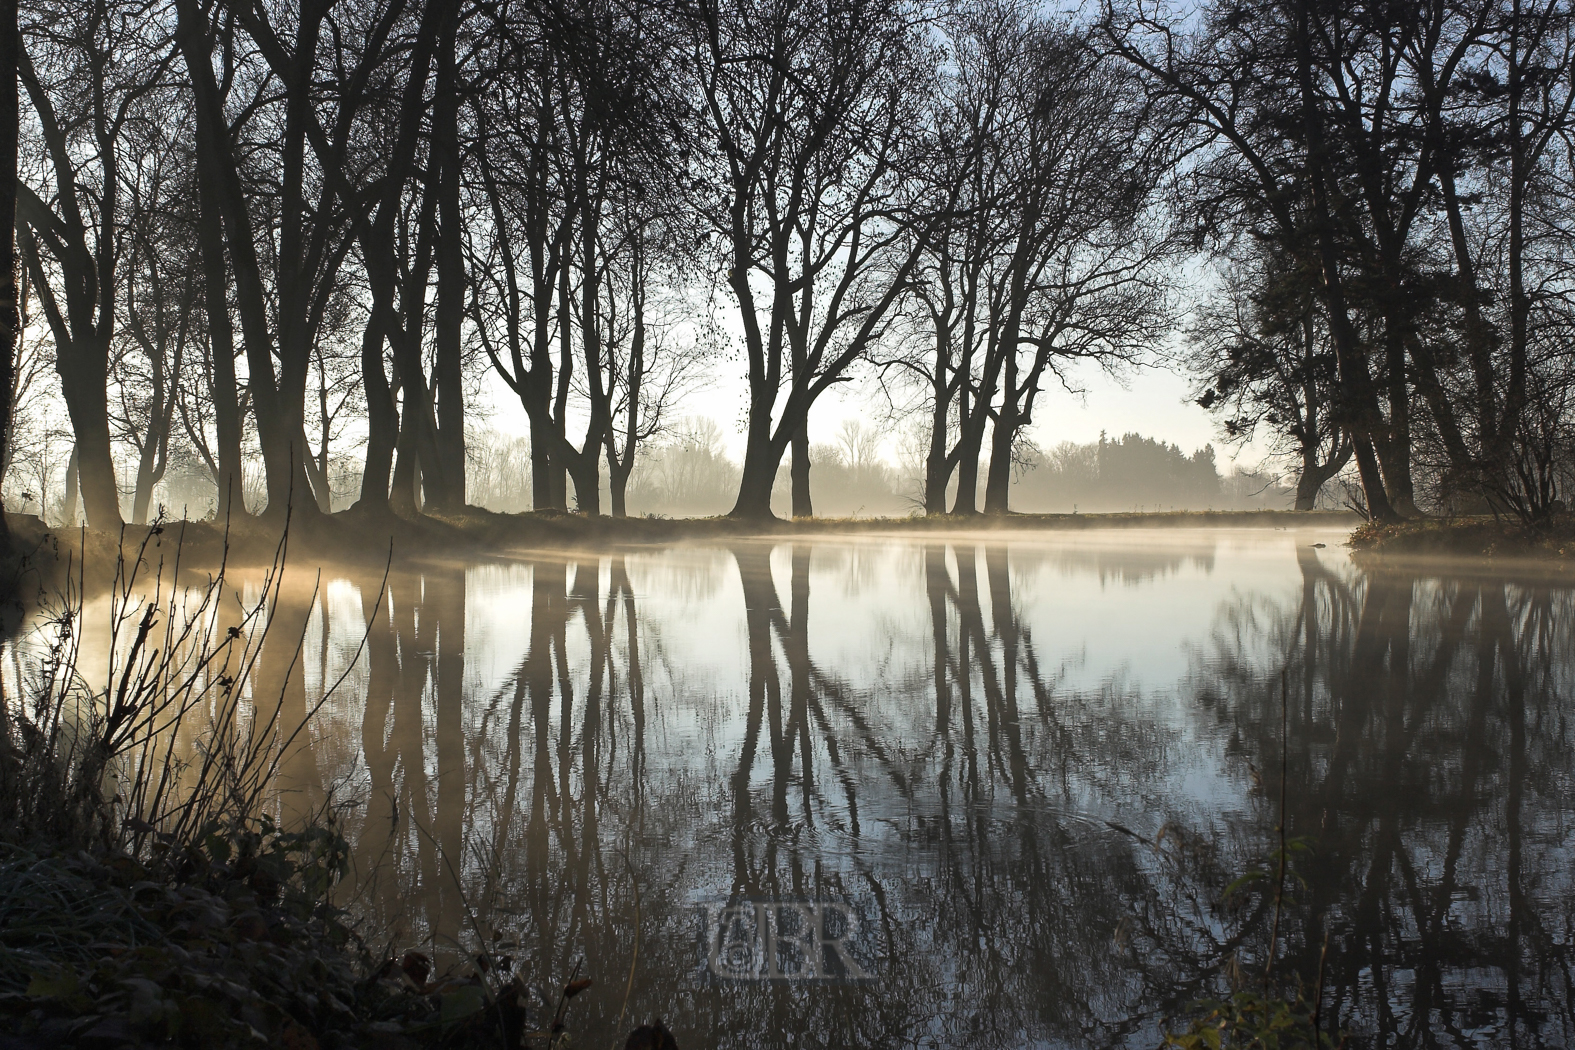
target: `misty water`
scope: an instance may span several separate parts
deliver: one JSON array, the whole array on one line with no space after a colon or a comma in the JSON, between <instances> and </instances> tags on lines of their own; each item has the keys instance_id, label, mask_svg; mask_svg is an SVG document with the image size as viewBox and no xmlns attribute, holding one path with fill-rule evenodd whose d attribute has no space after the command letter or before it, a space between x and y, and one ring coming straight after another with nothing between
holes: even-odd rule
<instances>
[{"instance_id":1,"label":"misty water","mask_svg":"<svg viewBox=\"0 0 1575 1050\"><path fill-rule=\"evenodd\" d=\"M576 969L597 982L569 1011L576 1046L604 1046L635 1023L662 1016L685 1047L982 1047L1155 1045L1165 1018L1232 985L1259 988L1269 949L1282 762L1292 860L1276 948L1275 986L1322 982L1323 1022L1370 1046L1566 1046L1575 1036L1569 968L1575 925L1571 703L1575 615L1569 581L1532 572L1510 579L1448 562L1378 573L1354 565L1339 533L1263 529L1009 533L763 540L520 557L391 573L291 567L253 691L283 696L287 718L309 710L337 682L284 769L286 815L335 803L354 849L348 901L375 944L508 956L545 999ZM811 919L820 945L801 947Z\"/></svg>"}]
</instances>

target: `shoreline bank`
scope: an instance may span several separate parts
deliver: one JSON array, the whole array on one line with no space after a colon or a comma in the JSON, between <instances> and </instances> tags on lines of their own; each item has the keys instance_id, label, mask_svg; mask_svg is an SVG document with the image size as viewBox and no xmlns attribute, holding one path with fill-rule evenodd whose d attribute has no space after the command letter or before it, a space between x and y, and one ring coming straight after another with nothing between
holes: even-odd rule
<instances>
[{"instance_id":1,"label":"shoreline bank","mask_svg":"<svg viewBox=\"0 0 1575 1050\"><path fill-rule=\"evenodd\" d=\"M1032 514L751 520L726 517L690 518L589 516L554 511L505 513L467 506L462 512L418 515L414 518L370 514L355 508L328 515L316 513L291 515L288 542L290 559L415 562L434 557L503 555L526 550L639 546L710 540L803 536L1068 531L1121 528L1354 528L1360 520L1351 512L1235 511L1128 512L1099 514ZM284 523L278 518L250 517L234 522L171 520L156 526L126 525L119 535L85 528L53 527L28 514L9 517L19 551L40 570L65 561L111 564L123 552L129 555L146 542L152 550L178 543L188 564L201 567L225 560L238 565L271 563L280 545Z\"/></svg>"}]
</instances>

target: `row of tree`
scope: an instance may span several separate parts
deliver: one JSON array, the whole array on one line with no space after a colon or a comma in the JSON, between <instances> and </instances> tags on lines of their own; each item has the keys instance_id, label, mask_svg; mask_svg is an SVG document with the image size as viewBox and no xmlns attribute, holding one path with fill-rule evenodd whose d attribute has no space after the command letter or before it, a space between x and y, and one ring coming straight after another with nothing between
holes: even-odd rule
<instances>
[{"instance_id":1,"label":"row of tree","mask_svg":"<svg viewBox=\"0 0 1575 1050\"><path fill-rule=\"evenodd\" d=\"M332 509L332 444L363 448L358 504L370 514L466 505L467 423L487 372L512 391L529 423L530 505L595 512L624 513L633 466L696 382L736 367L748 381L734 515L768 516L779 466L789 463L794 515L811 514L808 414L825 391L858 377L925 421L923 509L1004 512L1041 394L1080 361L1112 367L1163 351L1184 312L1191 314L1186 359L1230 435L1266 438L1297 462L1299 508L1353 461L1367 512L1389 519L1441 501L1509 509L1535 521L1557 510L1571 461L1569 328L1575 28L1562 0L1430 0L1406 5L1324 0L1215 0L1193 13L1113 0L1082 20L1051 16L1019 0L304 0L40 0L23 12L15 61L23 105L16 221L21 347L9 360L10 411L32 354L51 354L74 438L71 473L91 525L121 522L115 450L136 456L135 519L173 462L200 461L219 494L217 512ZM243 469L260 461L267 496L244 507Z\"/></svg>"}]
</instances>

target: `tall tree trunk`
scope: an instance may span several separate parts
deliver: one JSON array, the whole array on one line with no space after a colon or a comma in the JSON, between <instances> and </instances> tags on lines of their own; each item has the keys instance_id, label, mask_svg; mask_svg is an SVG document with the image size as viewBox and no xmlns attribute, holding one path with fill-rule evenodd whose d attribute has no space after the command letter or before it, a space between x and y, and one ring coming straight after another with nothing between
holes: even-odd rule
<instances>
[{"instance_id":1,"label":"tall tree trunk","mask_svg":"<svg viewBox=\"0 0 1575 1050\"><path fill-rule=\"evenodd\" d=\"M804 421L794 429L791 440L790 482L791 498L791 517L796 518L814 516L810 481L811 463L810 459L806 412ZM790 358L792 373L795 377L802 376L806 364L803 325L794 325L794 333L790 338ZM808 290L804 295L808 303Z\"/></svg>"},{"instance_id":2,"label":"tall tree trunk","mask_svg":"<svg viewBox=\"0 0 1575 1050\"><path fill-rule=\"evenodd\" d=\"M568 466L568 473L574 484L576 512L590 516L600 516L600 461L599 450L593 449L590 455L576 457L573 463Z\"/></svg>"},{"instance_id":3,"label":"tall tree trunk","mask_svg":"<svg viewBox=\"0 0 1575 1050\"><path fill-rule=\"evenodd\" d=\"M1346 442L1325 462L1319 462L1316 447L1304 448L1302 452L1302 467L1297 484L1294 511L1310 511L1315 509L1316 499L1325 484L1345 467L1352 455L1352 446Z\"/></svg>"},{"instance_id":4,"label":"tall tree trunk","mask_svg":"<svg viewBox=\"0 0 1575 1050\"><path fill-rule=\"evenodd\" d=\"M436 509L457 510L465 505L465 445L461 331L466 292L461 230L460 183L461 157L458 136L458 92L456 63L458 3L449 0L439 36L434 104L434 151L438 177L437 300L434 322L436 402L436 463L425 479L431 502Z\"/></svg>"},{"instance_id":5,"label":"tall tree trunk","mask_svg":"<svg viewBox=\"0 0 1575 1050\"><path fill-rule=\"evenodd\" d=\"M979 473L986 419L976 406L974 418L968 421L959 440L957 470L958 482L951 513L955 515L970 515L978 513Z\"/></svg>"},{"instance_id":6,"label":"tall tree trunk","mask_svg":"<svg viewBox=\"0 0 1575 1050\"><path fill-rule=\"evenodd\" d=\"M1009 491L1012 462L1012 448L1020 424L1017 353L1017 340L1021 316L1017 309L1011 309L1001 339L1001 352L1004 356L1001 405L995 416L991 436L991 460L986 482L984 510L986 514L1001 515L1008 513ZM1017 294L1021 294L1022 282L1014 278L1014 283L1018 285Z\"/></svg>"},{"instance_id":7,"label":"tall tree trunk","mask_svg":"<svg viewBox=\"0 0 1575 1050\"><path fill-rule=\"evenodd\" d=\"M1001 363L1001 404L994 417L991 438L991 460L986 482L984 510L986 514L1001 515L1008 513L1009 491L1012 463L1012 450L1021 422L1020 392L1018 385L1018 344L1023 312L1027 304L1027 259L1021 248L1013 262L1012 291L997 348ZM1019 235L1019 244L1027 243L1026 230L1030 228L1031 219L1024 222L1025 231Z\"/></svg>"},{"instance_id":8,"label":"tall tree trunk","mask_svg":"<svg viewBox=\"0 0 1575 1050\"><path fill-rule=\"evenodd\" d=\"M991 436L991 459L985 485L984 513L994 515L1006 515L1009 511L1009 493L1012 465L1012 447L1018 427L1016 408L1008 402L995 420Z\"/></svg>"},{"instance_id":9,"label":"tall tree trunk","mask_svg":"<svg viewBox=\"0 0 1575 1050\"><path fill-rule=\"evenodd\" d=\"M532 501L532 510L563 509L562 503L555 500L554 471L549 450L552 423L547 414L545 391L531 391L532 396L540 394L540 406L534 411L527 411L530 434Z\"/></svg>"},{"instance_id":10,"label":"tall tree trunk","mask_svg":"<svg viewBox=\"0 0 1575 1050\"><path fill-rule=\"evenodd\" d=\"M1298 0L1296 44L1309 179L1317 224L1316 249L1322 279L1320 288L1327 308L1345 406L1369 516L1377 521L1394 521L1400 517L1389 500L1374 449L1375 440L1382 440L1382 425L1368 363L1351 324L1340 271L1339 252L1334 242L1333 221L1324 178L1324 144L1311 71L1309 8L1313 0Z\"/></svg>"},{"instance_id":11,"label":"tall tree trunk","mask_svg":"<svg viewBox=\"0 0 1575 1050\"><path fill-rule=\"evenodd\" d=\"M0 465L8 465L11 459L16 372L16 352L20 337L17 286L18 261L16 251L16 189L18 161L19 115L17 71L19 37L17 0L0 0L0 229L6 231L0 237ZM0 559L9 559L13 552L13 541L5 515L3 499L0 499Z\"/></svg>"},{"instance_id":12,"label":"tall tree trunk","mask_svg":"<svg viewBox=\"0 0 1575 1050\"><path fill-rule=\"evenodd\" d=\"M385 368L383 346L391 312L391 303L375 297L361 341L361 366L364 391L367 403L367 442L358 504L370 509L381 510L388 507L389 476L398 435L398 412Z\"/></svg>"},{"instance_id":13,"label":"tall tree trunk","mask_svg":"<svg viewBox=\"0 0 1575 1050\"><path fill-rule=\"evenodd\" d=\"M928 515L945 514L946 489L951 471L947 454L947 422L950 405L947 364L950 358L948 340L938 337L935 364L931 379L930 429L923 484L924 511Z\"/></svg>"},{"instance_id":14,"label":"tall tree trunk","mask_svg":"<svg viewBox=\"0 0 1575 1050\"><path fill-rule=\"evenodd\" d=\"M157 452L154 428L157 424L150 420L150 427L139 453L137 471L133 496L132 523L146 526L153 487L156 483L155 470Z\"/></svg>"},{"instance_id":15,"label":"tall tree trunk","mask_svg":"<svg viewBox=\"0 0 1575 1050\"><path fill-rule=\"evenodd\" d=\"M177 0L176 40L182 54L194 100L194 139L199 160L199 177L208 183L220 218L231 265L249 377L249 393L268 474L270 505L275 494L289 488L288 437L281 442L273 345L259 259L253 238L246 194L230 146L229 126L223 110L224 99L213 69L213 44L206 15L195 0ZM282 512L283 502L269 509Z\"/></svg>"},{"instance_id":16,"label":"tall tree trunk","mask_svg":"<svg viewBox=\"0 0 1575 1050\"><path fill-rule=\"evenodd\" d=\"M1317 496L1324 482L1318 475L1315 453L1304 452L1302 469L1298 480L1293 508L1296 511L1309 511L1314 510Z\"/></svg>"},{"instance_id":17,"label":"tall tree trunk","mask_svg":"<svg viewBox=\"0 0 1575 1050\"><path fill-rule=\"evenodd\" d=\"M418 493L420 482L420 475L414 430L409 426L402 426L397 445L397 453L388 500L389 507L396 515L412 519L419 511Z\"/></svg>"},{"instance_id":18,"label":"tall tree trunk","mask_svg":"<svg viewBox=\"0 0 1575 1050\"><path fill-rule=\"evenodd\" d=\"M371 225L362 231L362 252L372 301L361 345L363 385L367 402L367 448L359 502L374 511L389 508L389 475L399 434L399 410L384 365L384 346L396 321L394 308L397 280L396 228L404 192L414 161L416 142L424 109L424 93L436 40L442 0L426 0L401 101L398 131L386 178L383 196Z\"/></svg>"},{"instance_id":19,"label":"tall tree trunk","mask_svg":"<svg viewBox=\"0 0 1575 1050\"><path fill-rule=\"evenodd\" d=\"M119 490L111 450L111 435L103 383L108 369L107 347L91 347L80 353L76 345L67 353L57 353L57 367L74 432L77 436L79 476L87 523L95 529L114 530L123 524Z\"/></svg>"},{"instance_id":20,"label":"tall tree trunk","mask_svg":"<svg viewBox=\"0 0 1575 1050\"><path fill-rule=\"evenodd\" d=\"M68 527L75 527L78 523L79 481L78 460L78 450L74 441L67 465L65 481L65 491L62 504L62 524Z\"/></svg>"},{"instance_id":21,"label":"tall tree trunk","mask_svg":"<svg viewBox=\"0 0 1575 1050\"><path fill-rule=\"evenodd\" d=\"M791 442L791 514L793 518L810 517L814 515L810 485L810 471L811 465L806 422L795 430Z\"/></svg>"},{"instance_id":22,"label":"tall tree trunk","mask_svg":"<svg viewBox=\"0 0 1575 1050\"><path fill-rule=\"evenodd\" d=\"M212 170L213 159L209 150L196 151L199 213L198 236L203 277L210 355L210 388L217 438L217 483L216 520L222 523L245 511L241 456L242 424L234 359L234 336L228 301L229 282L224 252L222 217L217 190L217 176Z\"/></svg>"},{"instance_id":23,"label":"tall tree trunk","mask_svg":"<svg viewBox=\"0 0 1575 1050\"><path fill-rule=\"evenodd\" d=\"M302 460L313 498L313 504L320 513L327 514L332 513L332 494L327 469L327 457L328 445L325 437L320 456L313 456L303 428L295 444L301 450Z\"/></svg>"},{"instance_id":24,"label":"tall tree trunk","mask_svg":"<svg viewBox=\"0 0 1575 1050\"><path fill-rule=\"evenodd\" d=\"M1419 514L1414 501L1414 487L1411 465L1411 391L1407 379L1406 356L1402 334L1391 319L1386 325L1386 364L1389 408L1390 412L1387 438L1378 447L1386 488L1397 513L1412 518Z\"/></svg>"},{"instance_id":25,"label":"tall tree trunk","mask_svg":"<svg viewBox=\"0 0 1575 1050\"><path fill-rule=\"evenodd\" d=\"M771 440L769 414L751 412L751 432L756 428L755 419L763 420L760 426L765 432L764 436L751 433L747 443L738 496L730 516L751 519L770 519L774 517L771 507L771 497L782 456L787 449Z\"/></svg>"},{"instance_id":26,"label":"tall tree trunk","mask_svg":"<svg viewBox=\"0 0 1575 1050\"><path fill-rule=\"evenodd\" d=\"M609 494L610 510L613 517L624 518L628 516L626 494L628 480L630 472L627 466L614 464L609 461Z\"/></svg>"}]
</instances>

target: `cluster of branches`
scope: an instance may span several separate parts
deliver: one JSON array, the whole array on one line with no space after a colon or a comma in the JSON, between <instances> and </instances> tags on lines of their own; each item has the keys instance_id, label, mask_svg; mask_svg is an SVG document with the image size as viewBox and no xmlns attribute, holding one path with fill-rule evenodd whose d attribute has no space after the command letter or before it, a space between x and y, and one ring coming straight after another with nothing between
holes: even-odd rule
<instances>
[{"instance_id":1,"label":"cluster of branches","mask_svg":"<svg viewBox=\"0 0 1575 1050\"><path fill-rule=\"evenodd\" d=\"M1159 174L1139 81L1094 49L1091 27L1052 22L1013 0L929 4L905 0L379 0L42 0L24 12L16 66L25 104L16 229L32 319L48 331L75 442L72 460L88 522L113 528L123 517L115 448L136 452L132 516L141 521L173 458L199 462L219 493L216 513L331 508L329 445L350 435L365 446L358 502L369 511L453 510L465 504L467 406L488 369L514 393L529 424L533 506L600 512L604 478L617 514L640 447L661 430L728 330L747 376L746 445L734 513L766 516L776 472L790 451L794 514L810 514L808 415L817 398L868 363L925 377L936 425L927 489L942 493L954 473L972 511L986 432L992 433L987 507L1004 510L1011 458L1043 381L1071 357L1130 358L1161 334L1165 299L1156 268L1165 246L1143 231ZM264 489L247 509L243 468L260 459Z\"/></svg>"},{"instance_id":2,"label":"cluster of branches","mask_svg":"<svg viewBox=\"0 0 1575 1050\"><path fill-rule=\"evenodd\" d=\"M561 9L523 3L470 4L454 0L310 0L303 4L234 3L223 0L43 2L24 11L16 72L27 100L17 195L18 248L39 323L47 327L75 440L74 462L88 522L113 528L123 515L113 450L128 445L138 456L132 515L144 521L151 492L179 451L199 460L217 487L220 517L244 510L243 467L260 458L268 511L331 509L329 444L348 430L365 445L359 500L373 510L456 509L465 503L467 400L474 396L478 360L491 363L517 393L531 420L538 506L564 506L566 471L584 510L596 511L598 458L606 455L617 507L637 444L652 433L685 378L667 302L686 279L694 241L681 199L685 167L667 155L678 136L669 66L680 43L655 10L596 3ZM587 421L578 443L569 424Z\"/></svg>"},{"instance_id":3,"label":"cluster of branches","mask_svg":"<svg viewBox=\"0 0 1575 1050\"><path fill-rule=\"evenodd\" d=\"M1227 431L1245 437L1264 427L1302 463L1297 507L1310 507L1319 486L1354 459L1360 478L1359 504L1377 519L1413 516L1419 502L1515 514L1533 523L1557 512L1570 477L1571 341L1575 286L1571 281L1571 206L1575 201L1575 23L1563 0L1423 0L1401 4L1347 0L1216 0L1189 19L1159 3L1109 1L1102 12L1102 44L1138 71L1154 112L1184 148L1175 175L1177 215L1221 265L1218 293L1196 319L1191 358L1202 377L1200 403L1221 413Z\"/></svg>"},{"instance_id":4,"label":"cluster of branches","mask_svg":"<svg viewBox=\"0 0 1575 1050\"><path fill-rule=\"evenodd\" d=\"M1569 245L1575 28L1562 0L1435 0L1401 5L1328 0L1218 0L1197 11L1109 0L1093 19L1058 18L1017 0L42 0L24 11L15 61L23 106L16 220L24 325L47 329L75 444L71 459L89 523L113 528L123 516L115 449L135 452L132 516L146 518L153 489L176 459L201 465L218 494L216 513L333 509L332 443L362 447L358 502L369 513L462 508L478 382L493 372L528 420L532 506L600 513L605 488L618 515L640 450L675 420L674 406L730 343L748 383L735 515L767 516L777 471L788 462L794 515L811 513L809 411L832 386L871 375L926 419L922 505L934 512L1003 512L1042 391L1088 360L1113 370L1164 347L1177 321L1178 258L1203 252L1215 277L1193 322L1189 362L1229 434L1266 434L1300 461L1300 506L1354 459L1363 506L1377 518L1409 515L1430 498L1543 518L1557 510L1570 466ZM242 471L263 467L250 509Z\"/></svg>"}]
</instances>

